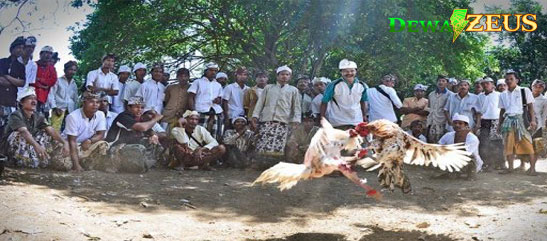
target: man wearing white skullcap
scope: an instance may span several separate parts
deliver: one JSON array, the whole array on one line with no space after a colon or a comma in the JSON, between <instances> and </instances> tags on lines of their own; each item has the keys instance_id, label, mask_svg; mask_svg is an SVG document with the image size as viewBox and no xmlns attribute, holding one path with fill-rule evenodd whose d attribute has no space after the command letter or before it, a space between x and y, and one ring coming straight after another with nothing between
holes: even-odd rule
<instances>
[{"instance_id":1,"label":"man wearing white skullcap","mask_svg":"<svg viewBox=\"0 0 547 241\"><path fill-rule=\"evenodd\" d=\"M482 80L481 84L484 91L478 96L481 116L480 131L479 136L480 142L480 153L484 160L485 164L483 168L484 171L488 171L492 168L500 169L503 162L502 136L498 133L499 119L499 114L500 110L498 106L500 93L495 90L494 79L487 77Z\"/></svg>"},{"instance_id":2,"label":"man wearing white skullcap","mask_svg":"<svg viewBox=\"0 0 547 241\"><path fill-rule=\"evenodd\" d=\"M218 72L216 75L215 79L216 79L218 83L220 83L223 88L227 85L228 79L228 77L226 73L222 72Z\"/></svg>"},{"instance_id":3,"label":"man wearing white skullcap","mask_svg":"<svg viewBox=\"0 0 547 241\"><path fill-rule=\"evenodd\" d=\"M320 110L320 117L325 118L334 126L343 129L348 129L352 128L361 122L367 120L367 107L366 103L367 99L366 90L368 87L365 83L360 81L356 76L357 72L357 66L355 62L346 59L340 60L339 67L340 73L342 77L328 84L324 93Z\"/></svg>"},{"instance_id":4,"label":"man wearing white skullcap","mask_svg":"<svg viewBox=\"0 0 547 241\"><path fill-rule=\"evenodd\" d=\"M135 75L135 79L128 82L126 86L125 87L123 97L124 104L127 105L127 101L132 97L134 97L141 85L144 81L144 76L145 78L147 71L147 66L140 62L135 64L133 68L133 72Z\"/></svg>"},{"instance_id":5,"label":"man wearing white skullcap","mask_svg":"<svg viewBox=\"0 0 547 241\"><path fill-rule=\"evenodd\" d=\"M316 120L319 120L320 115L320 111L323 95L328 84L331 83L331 80L325 77L315 77L312 81L313 86L316 93L319 93L313 98L311 106L311 110L313 115Z\"/></svg>"},{"instance_id":6,"label":"man wearing white skullcap","mask_svg":"<svg viewBox=\"0 0 547 241\"><path fill-rule=\"evenodd\" d=\"M454 127L454 131L448 132L439 140L439 144L446 145L461 143L464 143L467 151L471 153L473 158L473 162L470 162L466 167L467 179L474 179L476 172L480 171L482 167L483 162L479 154L479 139L471 132L471 128L469 125L470 119L465 115L461 115L457 113L452 117L452 122ZM441 176L446 176L449 174L446 173Z\"/></svg>"},{"instance_id":7,"label":"man wearing white skullcap","mask_svg":"<svg viewBox=\"0 0 547 241\"><path fill-rule=\"evenodd\" d=\"M498 79L496 83L496 90L501 93L501 92L505 92L503 91L507 90L507 86L505 82L505 79Z\"/></svg>"},{"instance_id":8,"label":"man wearing white skullcap","mask_svg":"<svg viewBox=\"0 0 547 241\"><path fill-rule=\"evenodd\" d=\"M122 113L125 109L125 105L123 99L125 93L126 83L130 77L131 69L128 65L123 65L119 67L118 72L118 79L119 81L118 85L119 91L117 95L112 97L112 99L111 110L115 113Z\"/></svg>"},{"instance_id":9,"label":"man wearing white skullcap","mask_svg":"<svg viewBox=\"0 0 547 241\"><path fill-rule=\"evenodd\" d=\"M427 91L427 86L420 84L416 84L414 88L414 97L409 97L404 99L402 108L400 110L404 116L402 120L401 127L406 130L409 129L412 122L417 120L422 121L426 121L429 112L425 110L428 105L428 99L424 98L426 89Z\"/></svg>"},{"instance_id":10,"label":"man wearing white skullcap","mask_svg":"<svg viewBox=\"0 0 547 241\"><path fill-rule=\"evenodd\" d=\"M262 168L266 168L271 166L279 161L261 157L273 157L280 158L284 156L284 151L288 138L290 126L301 122L301 105L299 92L297 88L288 84L292 75L292 71L287 65L277 68L277 83L266 86L258 100L254 110L252 122L253 128L258 129L258 134L259 138L256 145L257 157L257 167Z\"/></svg>"}]
</instances>

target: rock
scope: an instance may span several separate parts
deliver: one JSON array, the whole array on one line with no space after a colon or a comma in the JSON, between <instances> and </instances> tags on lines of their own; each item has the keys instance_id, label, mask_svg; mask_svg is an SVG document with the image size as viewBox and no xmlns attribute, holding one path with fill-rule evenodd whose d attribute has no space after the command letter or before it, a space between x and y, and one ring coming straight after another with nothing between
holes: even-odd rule
<instances>
[{"instance_id":1,"label":"rock","mask_svg":"<svg viewBox=\"0 0 547 241\"><path fill-rule=\"evenodd\" d=\"M145 233L144 235L143 233L143 238L149 239L153 239L153 236L151 234L147 233Z\"/></svg>"},{"instance_id":2,"label":"rock","mask_svg":"<svg viewBox=\"0 0 547 241\"><path fill-rule=\"evenodd\" d=\"M471 228L477 228L481 225L480 224L472 220L468 220L464 222L466 223L465 224L469 226Z\"/></svg>"},{"instance_id":3,"label":"rock","mask_svg":"<svg viewBox=\"0 0 547 241\"><path fill-rule=\"evenodd\" d=\"M418 224L415 226L418 228L427 228L431 225L427 222L423 222Z\"/></svg>"},{"instance_id":4,"label":"rock","mask_svg":"<svg viewBox=\"0 0 547 241\"><path fill-rule=\"evenodd\" d=\"M547 209L540 209L539 212L541 214L547 214Z\"/></svg>"},{"instance_id":5,"label":"rock","mask_svg":"<svg viewBox=\"0 0 547 241\"><path fill-rule=\"evenodd\" d=\"M147 203L143 201L143 202L140 203L141 206L145 208L148 208L150 205Z\"/></svg>"}]
</instances>

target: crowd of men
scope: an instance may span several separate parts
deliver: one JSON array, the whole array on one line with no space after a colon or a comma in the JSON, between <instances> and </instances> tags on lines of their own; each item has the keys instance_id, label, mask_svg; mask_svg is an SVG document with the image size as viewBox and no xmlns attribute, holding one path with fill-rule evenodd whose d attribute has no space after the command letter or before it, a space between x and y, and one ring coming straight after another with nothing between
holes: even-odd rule
<instances>
[{"instance_id":1,"label":"crowd of men","mask_svg":"<svg viewBox=\"0 0 547 241\"><path fill-rule=\"evenodd\" d=\"M503 79L481 78L474 81L474 93L469 92L472 84L469 80L457 80L439 74L436 86L427 95L428 85L417 84L414 88L414 96L400 99L395 89L397 77L391 74L383 76L380 85L371 87L357 77L357 63L346 59L339 62L340 77L333 81L325 77L310 78L304 75L293 80L292 70L287 66L278 67L275 72L276 80L269 84L269 74L265 72L254 73L255 86L247 86L251 74L245 67L236 68L232 84L227 74L219 71L219 66L212 62L206 64L202 77L190 82L190 71L185 68L177 69L175 83L169 83L169 75L159 63L148 68L144 63L115 67L116 58L112 53L103 56L101 66L88 73L83 88L78 88L74 79L79 67L74 60L64 63L64 74L59 78L54 66L57 62L52 47L46 46L40 50L38 61L32 59L36 43L35 37L19 37L9 46L10 56L0 60L0 123L2 128L0 142L8 165L36 168L49 167L59 170L98 170L112 172L143 172L154 167L213 170L215 166L264 169L280 161L301 162L312 137L318 128L320 119L325 118L335 127L341 129L353 128L360 122L384 119L397 123L412 136L424 142L445 144L465 143L474 160L469 177L473 177L476 172L498 169L504 174L514 172L513 162L516 157L530 164L527 174L536 175L535 162L544 149L542 140L547 114L547 99L544 95L545 83L539 79L533 82L532 89L518 86L520 80L517 73L508 70Z\"/></svg>"}]
</instances>

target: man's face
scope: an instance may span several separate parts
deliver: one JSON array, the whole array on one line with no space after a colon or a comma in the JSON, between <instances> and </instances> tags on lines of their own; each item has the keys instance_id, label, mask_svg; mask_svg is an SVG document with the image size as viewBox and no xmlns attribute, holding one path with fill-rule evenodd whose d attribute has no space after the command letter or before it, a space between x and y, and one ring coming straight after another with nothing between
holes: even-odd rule
<instances>
[{"instance_id":1,"label":"man's face","mask_svg":"<svg viewBox=\"0 0 547 241\"><path fill-rule=\"evenodd\" d=\"M130 73L126 72L122 72L118 74L119 80L120 82L125 83L129 77L130 75Z\"/></svg>"},{"instance_id":2,"label":"man's face","mask_svg":"<svg viewBox=\"0 0 547 241\"><path fill-rule=\"evenodd\" d=\"M413 125L411 128L412 133L415 134L421 134L423 131L423 126L420 124L415 124L417 125Z\"/></svg>"},{"instance_id":3,"label":"man's face","mask_svg":"<svg viewBox=\"0 0 547 241\"><path fill-rule=\"evenodd\" d=\"M128 105L128 109L130 113L136 117L140 117L142 115L142 111L143 109L142 105L138 104L134 104L136 105Z\"/></svg>"},{"instance_id":4,"label":"man's face","mask_svg":"<svg viewBox=\"0 0 547 241\"><path fill-rule=\"evenodd\" d=\"M12 49L10 53L12 53L10 54L16 57L19 57L23 55L24 47L23 45L18 45L16 46Z\"/></svg>"},{"instance_id":5,"label":"man's face","mask_svg":"<svg viewBox=\"0 0 547 241\"><path fill-rule=\"evenodd\" d=\"M47 51L44 51L40 52L40 60L43 61L51 61L52 56L52 52Z\"/></svg>"},{"instance_id":6,"label":"man's face","mask_svg":"<svg viewBox=\"0 0 547 241\"><path fill-rule=\"evenodd\" d=\"M233 125L234 125L234 129L237 130L242 130L246 125L246 121L241 119L239 119L235 121Z\"/></svg>"},{"instance_id":7,"label":"man's face","mask_svg":"<svg viewBox=\"0 0 547 241\"><path fill-rule=\"evenodd\" d=\"M481 93L482 91L483 93L483 88L481 84L478 82L474 84L475 92L477 94Z\"/></svg>"},{"instance_id":8,"label":"man's face","mask_svg":"<svg viewBox=\"0 0 547 241\"><path fill-rule=\"evenodd\" d=\"M239 74L236 74L236 82L240 84L245 84L247 82L248 78L249 77L248 72L245 71Z\"/></svg>"},{"instance_id":9,"label":"man's face","mask_svg":"<svg viewBox=\"0 0 547 241\"><path fill-rule=\"evenodd\" d=\"M77 71L77 67L78 66L74 65L70 67L69 68L64 70L65 74L65 76L69 79L70 79L74 76Z\"/></svg>"},{"instance_id":10,"label":"man's face","mask_svg":"<svg viewBox=\"0 0 547 241\"><path fill-rule=\"evenodd\" d=\"M99 110L103 111L104 112L108 112L109 107L109 103L107 99L102 99L101 101L100 99L99 106Z\"/></svg>"},{"instance_id":11,"label":"man's face","mask_svg":"<svg viewBox=\"0 0 547 241\"><path fill-rule=\"evenodd\" d=\"M305 119L304 117L302 123L303 121L304 128L309 129L310 129L314 126L315 122L313 118L306 117Z\"/></svg>"},{"instance_id":12,"label":"man's face","mask_svg":"<svg viewBox=\"0 0 547 241\"><path fill-rule=\"evenodd\" d=\"M308 79L300 79L298 82L296 87L297 87L300 92L301 93L305 92L309 87L310 80Z\"/></svg>"},{"instance_id":13,"label":"man's face","mask_svg":"<svg viewBox=\"0 0 547 241\"><path fill-rule=\"evenodd\" d=\"M423 98L425 94L425 93L424 91L420 89L421 90L415 90L414 93L415 97L419 99L419 98Z\"/></svg>"},{"instance_id":14,"label":"man's face","mask_svg":"<svg viewBox=\"0 0 547 241\"><path fill-rule=\"evenodd\" d=\"M518 82L518 80L514 74L509 74L505 76L505 81L508 88L515 88L517 86Z\"/></svg>"},{"instance_id":15,"label":"man's face","mask_svg":"<svg viewBox=\"0 0 547 241\"><path fill-rule=\"evenodd\" d=\"M392 87L392 89L395 85L395 81L393 80L386 80L382 82L384 83L383 84L388 87Z\"/></svg>"},{"instance_id":16,"label":"man's face","mask_svg":"<svg viewBox=\"0 0 547 241\"><path fill-rule=\"evenodd\" d=\"M277 75L277 81L280 85L284 85L288 83L291 77L291 73L288 71L285 70L280 72Z\"/></svg>"},{"instance_id":17,"label":"man's face","mask_svg":"<svg viewBox=\"0 0 547 241\"><path fill-rule=\"evenodd\" d=\"M93 113L97 112L99 108L100 100L96 98L92 98L84 100L83 105L83 107L84 111L88 112L92 112Z\"/></svg>"},{"instance_id":18,"label":"man's face","mask_svg":"<svg viewBox=\"0 0 547 241\"><path fill-rule=\"evenodd\" d=\"M23 109L27 111L34 111L36 110L37 100L36 96L32 95L24 98L23 99L21 103Z\"/></svg>"},{"instance_id":19,"label":"man's face","mask_svg":"<svg viewBox=\"0 0 547 241\"><path fill-rule=\"evenodd\" d=\"M351 81L353 81L356 75L357 71L356 69L342 69L341 72L342 77L346 80Z\"/></svg>"},{"instance_id":20,"label":"man's face","mask_svg":"<svg viewBox=\"0 0 547 241\"><path fill-rule=\"evenodd\" d=\"M27 45L25 46L24 47L24 48L22 56L27 57L33 56L32 55L35 49L35 46L33 45Z\"/></svg>"},{"instance_id":21,"label":"man's face","mask_svg":"<svg viewBox=\"0 0 547 241\"><path fill-rule=\"evenodd\" d=\"M495 86L494 85L493 83L489 81L486 81L481 83L482 88L489 93L493 91Z\"/></svg>"},{"instance_id":22,"label":"man's face","mask_svg":"<svg viewBox=\"0 0 547 241\"><path fill-rule=\"evenodd\" d=\"M186 124L188 128L193 129L196 127L199 121L199 117L196 115L191 115L186 118L187 124Z\"/></svg>"},{"instance_id":23,"label":"man's face","mask_svg":"<svg viewBox=\"0 0 547 241\"><path fill-rule=\"evenodd\" d=\"M453 122L453 127L456 132L458 132L463 131L468 129L468 124L466 122L457 120Z\"/></svg>"},{"instance_id":24,"label":"man's face","mask_svg":"<svg viewBox=\"0 0 547 241\"><path fill-rule=\"evenodd\" d=\"M214 68L210 68L205 71L205 77L209 79L213 79L215 78L217 73L218 73L218 69Z\"/></svg>"},{"instance_id":25,"label":"man's face","mask_svg":"<svg viewBox=\"0 0 547 241\"><path fill-rule=\"evenodd\" d=\"M542 94L545 89L545 86L542 84L535 84L532 86L532 90L534 94Z\"/></svg>"},{"instance_id":26,"label":"man's face","mask_svg":"<svg viewBox=\"0 0 547 241\"><path fill-rule=\"evenodd\" d=\"M326 84L322 82L316 82L315 84L314 82L314 87L317 92L323 94L326 88Z\"/></svg>"},{"instance_id":27,"label":"man's face","mask_svg":"<svg viewBox=\"0 0 547 241\"><path fill-rule=\"evenodd\" d=\"M144 78L146 75L146 70L144 69L138 69L135 71L135 75L137 79L144 79Z\"/></svg>"},{"instance_id":28,"label":"man's face","mask_svg":"<svg viewBox=\"0 0 547 241\"><path fill-rule=\"evenodd\" d=\"M184 73L179 74L177 76L177 80L180 82L178 83L184 84L188 82L190 78L190 76Z\"/></svg>"},{"instance_id":29,"label":"man's face","mask_svg":"<svg viewBox=\"0 0 547 241\"><path fill-rule=\"evenodd\" d=\"M155 81L162 81L163 79L163 68L154 68L151 73L152 77Z\"/></svg>"},{"instance_id":30,"label":"man's face","mask_svg":"<svg viewBox=\"0 0 547 241\"><path fill-rule=\"evenodd\" d=\"M440 78L442 79L438 79L437 82L437 86L439 89L443 89L447 87L448 83L448 80L444 78Z\"/></svg>"},{"instance_id":31,"label":"man's face","mask_svg":"<svg viewBox=\"0 0 547 241\"><path fill-rule=\"evenodd\" d=\"M265 75L260 75L262 76L258 76L256 79L257 86L262 88L266 86L268 81L268 77Z\"/></svg>"},{"instance_id":32,"label":"man's face","mask_svg":"<svg viewBox=\"0 0 547 241\"><path fill-rule=\"evenodd\" d=\"M467 94L469 90L469 86L470 87L468 83L463 81L459 83L457 89L458 87L458 93L463 94Z\"/></svg>"},{"instance_id":33,"label":"man's face","mask_svg":"<svg viewBox=\"0 0 547 241\"><path fill-rule=\"evenodd\" d=\"M507 90L507 85L505 84L500 84L498 85L497 86L497 90L498 92L502 92L506 90Z\"/></svg>"},{"instance_id":34,"label":"man's face","mask_svg":"<svg viewBox=\"0 0 547 241\"><path fill-rule=\"evenodd\" d=\"M107 58L103 61L102 66L104 68L108 68L106 69L112 70L114 67L115 63L115 59L113 58Z\"/></svg>"}]
</instances>

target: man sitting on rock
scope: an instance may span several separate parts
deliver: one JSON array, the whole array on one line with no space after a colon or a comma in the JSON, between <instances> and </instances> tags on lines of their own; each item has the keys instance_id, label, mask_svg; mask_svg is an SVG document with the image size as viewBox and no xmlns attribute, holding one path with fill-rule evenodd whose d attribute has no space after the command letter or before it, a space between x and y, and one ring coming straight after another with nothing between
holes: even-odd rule
<instances>
[{"instance_id":1,"label":"man sitting on rock","mask_svg":"<svg viewBox=\"0 0 547 241\"><path fill-rule=\"evenodd\" d=\"M238 168L244 168L250 166L251 163L249 158L254 146L255 133L248 128L246 119L243 115L232 119L232 125L234 129L226 130L223 136L223 142L226 146L227 152L227 156L225 161L227 166Z\"/></svg>"}]
</instances>

